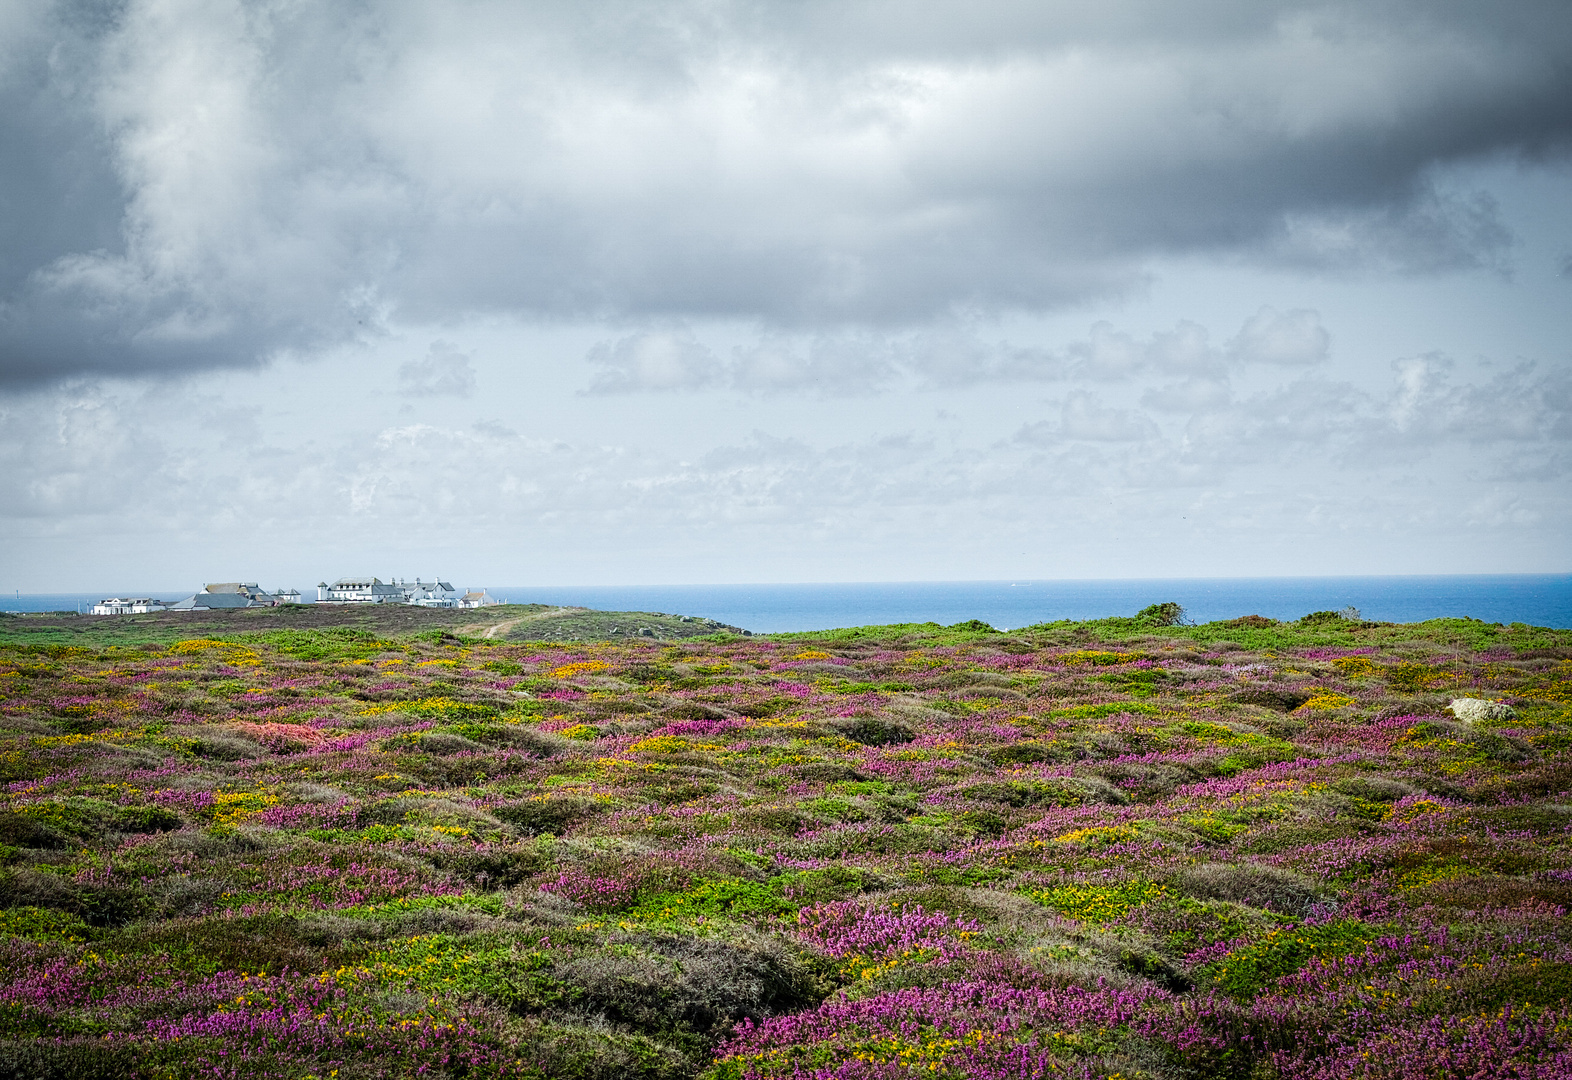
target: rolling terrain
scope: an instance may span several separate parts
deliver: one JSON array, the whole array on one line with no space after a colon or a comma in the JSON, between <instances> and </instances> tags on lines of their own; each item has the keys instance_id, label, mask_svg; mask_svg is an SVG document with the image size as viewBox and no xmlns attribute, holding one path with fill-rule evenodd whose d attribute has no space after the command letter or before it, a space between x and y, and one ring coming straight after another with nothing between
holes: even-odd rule
<instances>
[{"instance_id":1,"label":"rolling terrain","mask_svg":"<svg viewBox=\"0 0 1572 1080\"><path fill-rule=\"evenodd\" d=\"M6 617L0 629L0 1077L79 1077L984 1078L1542 1078L1572 1076L1572 632L1459 620L1377 625L1322 612L1291 624L1257 618L1174 626L1171 611L998 633L978 622L749 637L678 618L514 606L473 611L290 609L147 617Z\"/></svg>"},{"instance_id":2,"label":"rolling terrain","mask_svg":"<svg viewBox=\"0 0 1572 1080\"><path fill-rule=\"evenodd\" d=\"M62 612L34 613L0 613L0 642L46 645L164 643L199 637L291 630L331 629L360 631L382 636L437 635L485 637L489 639L572 641L638 636L667 640L695 637L719 632L746 633L739 628L701 618L645 612L609 612L579 607L533 604L507 604L468 610L418 607L400 604L372 605L300 604L275 607L99 616Z\"/></svg>"}]
</instances>

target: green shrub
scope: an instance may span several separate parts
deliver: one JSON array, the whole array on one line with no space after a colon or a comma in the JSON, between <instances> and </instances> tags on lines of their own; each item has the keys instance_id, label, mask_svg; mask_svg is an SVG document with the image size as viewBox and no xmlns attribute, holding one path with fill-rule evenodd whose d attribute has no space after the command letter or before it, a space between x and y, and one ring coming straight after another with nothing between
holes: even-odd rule
<instances>
[{"instance_id":1,"label":"green shrub","mask_svg":"<svg viewBox=\"0 0 1572 1080\"><path fill-rule=\"evenodd\" d=\"M783 696L774 696L763 700L746 703L737 706L736 711L743 716L760 719L773 717L790 710L800 704L796 699Z\"/></svg>"},{"instance_id":2,"label":"green shrub","mask_svg":"<svg viewBox=\"0 0 1572 1080\"><path fill-rule=\"evenodd\" d=\"M1503 973L1483 972L1476 976L1465 973L1459 981L1466 985L1460 987L1477 1009L1490 1010L1506 1006L1537 1008L1558 1008L1572 1000L1572 963L1551 961L1542 963L1512 965Z\"/></svg>"},{"instance_id":3,"label":"green shrub","mask_svg":"<svg viewBox=\"0 0 1572 1080\"><path fill-rule=\"evenodd\" d=\"M334 627L317 630L282 630L236 635L234 640L271 646L284 655L296 659L316 662L369 659L389 651L403 651L403 647L393 642L380 640L367 631L346 627Z\"/></svg>"},{"instance_id":4,"label":"green shrub","mask_svg":"<svg viewBox=\"0 0 1572 1080\"><path fill-rule=\"evenodd\" d=\"M1048 717L1052 719L1101 719L1119 715L1136 715L1157 716L1162 711L1157 707L1137 702L1114 702L1074 706L1053 710Z\"/></svg>"},{"instance_id":5,"label":"green shrub","mask_svg":"<svg viewBox=\"0 0 1572 1080\"><path fill-rule=\"evenodd\" d=\"M530 1024L520 1042L521 1061L530 1069L524 1076L568 1080L691 1080L699 1066L669 1045L645 1035L615 1028L594 1017L557 1016Z\"/></svg>"},{"instance_id":6,"label":"green shrub","mask_svg":"<svg viewBox=\"0 0 1572 1080\"><path fill-rule=\"evenodd\" d=\"M803 907L842 899L887 887L888 882L871 870L851 866L837 865L815 870L794 872L773 879L772 886L778 889L782 897L797 906Z\"/></svg>"},{"instance_id":7,"label":"green shrub","mask_svg":"<svg viewBox=\"0 0 1572 1080\"><path fill-rule=\"evenodd\" d=\"M784 898L781 883L766 884L732 879L702 881L685 889L658 893L640 900L630 913L629 918L641 921L684 920L700 916L709 917L723 916L743 919L777 916L797 911L798 905Z\"/></svg>"},{"instance_id":8,"label":"green shrub","mask_svg":"<svg viewBox=\"0 0 1572 1080\"><path fill-rule=\"evenodd\" d=\"M1115 883L1069 883L1041 888L1025 890L1024 895L1071 918L1096 923L1103 923L1126 916L1132 909L1166 898L1168 891L1164 885L1148 881L1131 880Z\"/></svg>"},{"instance_id":9,"label":"green shrub","mask_svg":"<svg viewBox=\"0 0 1572 1080\"><path fill-rule=\"evenodd\" d=\"M972 800L1002 804L1017 808L1037 806L1064 806L1077 805L1084 801L1084 793L1070 782L1034 781L1004 781L974 784L958 790L957 794Z\"/></svg>"},{"instance_id":10,"label":"green shrub","mask_svg":"<svg viewBox=\"0 0 1572 1080\"><path fill-rule=\"evenodd\" d=\"M174 1048L108 1043L99 1038L73 1036L68 1038L0 1039L0 1076L12 1080L103 1080L110 1077L138 1080L155 1075L153 1068L157 1060L175 1058Z\"/></svg>"},{"instance_id":11,"label":"green shrub","mask_svg":"<svg viewBox=\"0 0 1572 1080\"><path fill-rule=\"evenodd\" d=\"M1262 940L1231 952L1222 958L1205 966L1197 972L1197 982L1212 985L1238 1000L1244 1000L1280 978L1297 972L1312 959L1334 959L1362 949L1377 936L1375 929L1362 923L1351 921L1339 921L1315 926L1293 926L1271 930Z\"/></svg>"},{"instance_id":12,"label":"green shrub","mask_svg":"<svg viewBox=\"0 0 1572 1080\"><path fill-rule=\"evenodd\" d=\"M93 933L87 924L75 915L59 910L29 906L0 910L0 934L43 940L56 939L78 942L86 940Z\"/></svg>"},{"instance_id":13,"label":"green shrub","mask_svg":"<svg viewBox=\"0 0 1572 1080\"><path fill-rule=\"evenodd\" d=\"M408 973L409 984L425 992L455 993L472 998L482 998L517 1014L528 1014L565 1003L569 990L552 972L552 954L538 949L522 949L505 937L487 934L461 936L440 932L414 936L385 946L370 954L363 963L370 969Z\"/></svg>"},{"instance_id":14,"label":"green shrub","mask_svg":"<svg viewBox=\"0 0 1572 1080\"><path fill-rule=\"evenodd\" d=\"M1164 627L1181 625L1185 618L1185 609L1176 602L1164 602L1148 606L1137 613L1136 619L1153 626Z\"/></svg>"},{"instance_id":15,"label":"green shrub","mask_svg":"<svg viewBox=\"0 0 1572 1080\"><path fill-rule=\"evenodd\" d=\"M69 835L47 823L32 816L8 811L0 811L0 842L20 848L60 850L70 846L71 839Z\"/></svg>"}]
</instances>

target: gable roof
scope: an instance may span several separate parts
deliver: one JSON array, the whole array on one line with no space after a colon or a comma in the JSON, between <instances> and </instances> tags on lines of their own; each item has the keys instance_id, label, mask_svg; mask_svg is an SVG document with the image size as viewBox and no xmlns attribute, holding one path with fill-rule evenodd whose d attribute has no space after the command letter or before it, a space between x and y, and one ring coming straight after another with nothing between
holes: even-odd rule
<instances>
[{"instance_id":1,"label":"gable roof","mask_svg":"<svg viewBox=\"0 0 1572 1080\"><path fill-rule=\"evenodd\" d=\"M192 595L169 606L169 610L205 610L253 607L253 601L243 593L212 593L204 592Z\"/></svg>"}]
</instances>

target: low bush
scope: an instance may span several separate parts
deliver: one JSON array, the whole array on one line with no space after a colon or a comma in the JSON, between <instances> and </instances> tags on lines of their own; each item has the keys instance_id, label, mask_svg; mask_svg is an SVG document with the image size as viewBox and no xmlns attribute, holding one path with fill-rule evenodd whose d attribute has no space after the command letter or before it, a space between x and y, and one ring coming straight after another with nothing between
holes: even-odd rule
<instances>
[{"instance_id":1,"label":"low bush","mask_svg":"<svg viewBox=\"0 0 1572 1080\"><path fill-rule=\"evenodd\" d=\"M916 735L911 727L899 721L881 717L869 716L831 720L827 725L831 730L856 743L867 746L884 746L901 744L911 741Z\"/></svg>"},{"instance_id":2,"label":"low bush","mask_svg":"<svg viewBox=\"0 0 1572 1080\"><path fill-rule=\"evenodd\" d=\"M1328 902L1327 890L1317 882L1293 871L1266 864L1242 863L1207 863L1188 868L1175 877L1175 885L1188 895L1243 904L1284 914L1303 916Z\"/></svg>"},{"instance_id":3,"label":"low bush","mask_svg":"<svg viewBox=\"0 0 1572 1080\"><path fill-rule=\"evenodd\" d=\"M1214 987L1237 1000L1246 1000L1282 978L1295 974L1312 960L1333 960L1364 949L1377 935L1372 927L1353 921L1337 921L1323 924L1307 924L1271 930L1260 940L1243 946L1198 969L1195 977L1199 985Z\"/></svg>"},{"instance_id":4,"label":"low bush","mask_svg":"<svg viewBox=\"0 0 1572 1080\"><path fill-rule=\"evenodd\" d=\"M525 835L531 836L543 833L561 834L577 823L587 820L600 812L600 806L593 801L569 796L557 797L532 798L492 808L493 814Z\"/></svg>"},{"instance_id":5,"label":"low bush","mask_svg":"<svg viewBox=\"0 0 1572 1080\"><path fill-rule=\"evenodd\" d=\"M1136 619L1153 626L1162 627L1174 626L1182 624L1185 618L1185 609L1176 602L1166 602L1150 605L1137 613Z\"/></svg>"},{"instance_id":6,"label":"low bush","mask_svg":"<svg viewBox=\"0 0 1572 1080\"><path fill-rule=\"evenodd\" d=\"M662 936L634 936L620 939L613 951L566 961L554 967L572 1009L656 1035L686 1049L708 1048L718 1029L744 1019L760 1020L770 1015L816 1003L824 992L806 967L778 943L764 939L724 940Z\"/></svg>"}]
</instances>

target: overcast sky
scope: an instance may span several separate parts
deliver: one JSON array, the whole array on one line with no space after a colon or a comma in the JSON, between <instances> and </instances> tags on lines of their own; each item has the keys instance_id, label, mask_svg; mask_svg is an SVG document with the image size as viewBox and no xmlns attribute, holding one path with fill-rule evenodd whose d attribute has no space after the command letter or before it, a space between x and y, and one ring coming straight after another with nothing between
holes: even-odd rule
<instances>
[{"instance_id":1,"label":"overcast sky","mask_svg":"<svg viewBox=\"0 0 1572 1080\"><path fill-rule=\"evenodd\" d=\"M1572 563L1572 12L1566 0L1368 0L1323 4L1150 0L689 0L408 0L0 0L0 587L8 591L175 590L233 578L304 588L345 574L442 575L473 585L1567 571Z\"/></svg>"}]
</instances>

